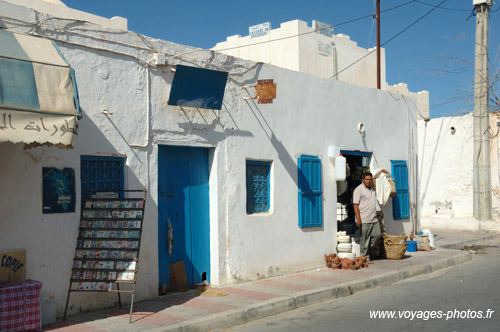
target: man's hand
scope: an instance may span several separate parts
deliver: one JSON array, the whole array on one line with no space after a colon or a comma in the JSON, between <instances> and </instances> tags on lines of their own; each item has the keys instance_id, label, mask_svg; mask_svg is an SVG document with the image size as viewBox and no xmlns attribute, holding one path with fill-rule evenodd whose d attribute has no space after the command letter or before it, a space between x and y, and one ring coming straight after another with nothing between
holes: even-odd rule
<instances>
[{"instance_id":1,"label":"man's hand","mask_svg":"<svg viewBox=\"0 0 500 332\"><path fill-rule=\"evenodd\" d=\"M360 215L359 206L358 204L353 204L353 208L355 213L356 221L357 228L358 227L362 226L361 225L361 219Z\"/></svg>"}]
</instances>

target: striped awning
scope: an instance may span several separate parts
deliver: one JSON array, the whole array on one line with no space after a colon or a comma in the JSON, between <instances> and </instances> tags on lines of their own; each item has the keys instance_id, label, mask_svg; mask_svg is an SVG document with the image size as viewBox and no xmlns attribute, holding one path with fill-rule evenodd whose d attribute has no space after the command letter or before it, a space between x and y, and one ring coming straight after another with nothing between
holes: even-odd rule
<instances>
[{"instance_id":1,"label":"striped awning","mask_svg":"<svg viewBox=\"0 0 500 332\"><path fill-rule=\"evenodd\" d=\"M79 106L75 76L73 71L58 49L55 43L46 39L0 30L0 142L26 143L32 145L51 144L63 147L71 147L77 135L78 120L81 116Z\"/></svg>"}]
</instances>

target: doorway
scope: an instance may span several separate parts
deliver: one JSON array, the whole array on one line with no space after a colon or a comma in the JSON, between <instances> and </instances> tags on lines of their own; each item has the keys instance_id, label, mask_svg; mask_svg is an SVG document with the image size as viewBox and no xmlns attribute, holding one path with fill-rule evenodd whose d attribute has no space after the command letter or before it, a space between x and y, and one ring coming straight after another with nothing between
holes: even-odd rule
<instances>
[{"instance_id":1,"label":"doorway","mask_svg":"<svg viewBox=\"0 0 500 332\"><path fill-rule=\"evenodd\" d=\"M338 186L337 209L337 226L339 231L346 231L347 235L352 235L357 239L359 236L359 229L355 223L355 217L352 202L352 197L354 189L362 183L362 173L370 171L369 167L372 156L371 152L344 150L339 151L346 159L346 179ZM342 190L338 190L341 186Z\"/></svg>"},{"instance_id":2,"label":"doorway","mask_svg":"<svg viewBox=\"0 0 500 332\"><path fill-rule=\"evenodd\" d=\"M170 287L170 264L182 261L185 267L187 286L190 287L194 284L210 281L210 251L209 242L210 238L209 219L209 183L208 160L208 148L202 148L159 145L158 175L158 207L159 211L158 230L158 237L159 285L166 284Z\"/></svg>"}]
</instances>

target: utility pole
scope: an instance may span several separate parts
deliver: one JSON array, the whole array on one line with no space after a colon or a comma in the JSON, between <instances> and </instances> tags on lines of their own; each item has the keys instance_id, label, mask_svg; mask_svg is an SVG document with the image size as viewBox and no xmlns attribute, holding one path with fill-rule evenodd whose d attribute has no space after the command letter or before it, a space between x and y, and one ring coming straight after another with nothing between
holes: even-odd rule
<instances>
[{"instance_id":1,"label":"utility pole","mask_svg":"<svg viewBox=\"0 0 500 332\"><path fill-rule=\"evenodd\" d=\"M474 190L473 199L473 210L474 218L480 222L491 219L491 186L489 120L489 98L488 43L489 15L492 4L492 0L473 0L476 12L476 33L475 56L474 97L473 128L474 143L473 168L473 186Z\"/></svg>"},{"instance_id":2,"label":"utility pole","mask_svg":"<svg viewBox=\"0 0 500 332\"><path fill-rule=\"evenodd\" d=\"M377 0L376 9L377 30L377 89L381 89L381 65L380 38L380 0Z\"/></svg>"}]
</instances>

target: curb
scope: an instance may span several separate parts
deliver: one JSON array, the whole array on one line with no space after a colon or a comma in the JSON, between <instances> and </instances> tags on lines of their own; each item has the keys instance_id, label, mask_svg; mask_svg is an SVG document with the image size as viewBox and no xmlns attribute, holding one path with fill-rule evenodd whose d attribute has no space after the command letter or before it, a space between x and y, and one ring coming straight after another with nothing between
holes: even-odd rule
<instances>
[{"instance_id":1,"label":"curb","mask_svg":"<svg viewBox=\"0 0 500 332\"><path fill-rule=\"evenodd\" d=\"M386 286L402 280L423 274L429 273L467 262L472 260L472 256L470 252L462 252L453 257L440 259L427 264L421 264L405 268L398 271L393 271L361 280L345 282L336 286L332 286L298 293L293 296L285 296L251 305L244 308L232 310L197 318L192 320L181 322L167 326L159 327L147 330L149 332L167 332L171 331L190 332L203 332L220 328L226 328L246 323L288 311L327 301L338 298L346 297L367 289L382 286Z\"/></svg>"},{"instance_id":2,"label":"curb","mask_svg":"<svg viewBox=\"0 0 500 332\"><path fill-rule=\"evenodd\" d=\"M496 233L488 235L487 235L471 240L466 240L454 243L445 244L440 246L438 243L438 248L449 249L463 249L464 245L475 243L480 241L489 240L498 237L500 237L500 233Z\"/></svg>"}]
</instances>

